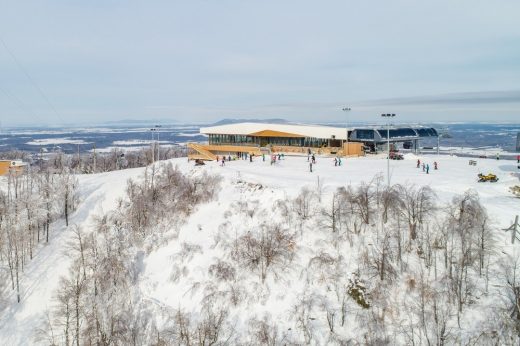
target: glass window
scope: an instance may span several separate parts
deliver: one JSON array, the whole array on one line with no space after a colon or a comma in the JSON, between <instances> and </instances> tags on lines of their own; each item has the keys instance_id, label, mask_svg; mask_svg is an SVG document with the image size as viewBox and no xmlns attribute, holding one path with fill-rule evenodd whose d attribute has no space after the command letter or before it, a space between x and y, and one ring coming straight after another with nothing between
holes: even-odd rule
<instances>
[{"instance_id":1,"label":"glass window","mask_svg":"<svg viewBox=\"0 0 520 346\"><path fill-rule=\"evenodd\" d=\"M417 132L420 137L437 137L438 135L437 131L433 128L420 128L416 129Z\"/></svg>"},{"instance_id":2,"label":"glass window","mask_svg":"<svg viewBox=\"0 0 520 346\"><path fill-rule=\"evenodd\" d=\"M356 139L374 139L374 130L370 129L356 129L355 131L356 135Z\"/></svg>"},{"instance_id":3,"label":"glass window","mask_svg":"<svg viewBox=\"0 0 520 346\"><path fill-rule=\"evenodd\" d=\"M417 137L417 134L413 129L409 128L399 128L395 129L396 128L388 130L386 129L379 129L377 130L379 134L380 134L382 138L387 139L387 134L389 131L390 138L412 137Z\"/></svg>"}]
</instances>

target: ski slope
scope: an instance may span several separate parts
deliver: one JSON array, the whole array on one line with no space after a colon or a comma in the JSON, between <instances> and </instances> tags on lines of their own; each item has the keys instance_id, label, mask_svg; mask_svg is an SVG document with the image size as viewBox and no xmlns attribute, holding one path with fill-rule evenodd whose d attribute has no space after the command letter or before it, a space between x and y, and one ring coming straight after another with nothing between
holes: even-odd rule
<instances>
[{"instance_id":1,"label":"ski slope","mask_svg":"<svg viewBox=\"0 0 520 346\"><path fill-rule=\"evenodd\" d=\"M34 343L33 336L35 331L46 316L46 312L51 308L54 292L61 276L66 274L70 263L67 253L67 246L73 235L70 226L77 225L84 228L90 228L93 217L113 208L117 199L123 197L126 179L135 178L141 174L143 169L139 168L111 173L105 173L90 175L79 175L80 191L80 205L69 221L69 228L65 227L64 219L55 223L51 227L49 243L43 245L37 250L34 259L28 263L21 278L21 302L17 304L15 291L11 294L7 302L2 302L3 311L0 311L0 345L25 345Z\"/></svg>"},{"instance_id":2,"label":"ski slope","mask_svg":"<svg viewBox=\"0 0 520 346\"><path fill-rule=\"evenodd\" d=\"M181 302L186 306L197 307L197 297L190 297L187 293L192 282L170 283L170 273L164 268L169 265L183 242L195 243L201 246L204 256L199 256L190 263L190 271L202 278L206 275L204 271L216 253L212 246L216 230L225 220L225 212L231 203L243 200L254 201L266 207L276 200L286 196L295 197L304 186L315 187L319 182L323 187L324 197L333 192L337 187L369 181L379 174L386 180L387 161L384 156L373 156L343 159L342 166L336 167L331 157L318 157L311 174L306 156L288 156L271 166L268 156L264 162L260 156L252 162L241 160L228 162L222 167L219 163L209 162L204 166L196 167L184 158L170 160L186 173L203 170L223 175L224 179L218 200L200 206L181 229L178 239L173 240L146 256L139 285L143 298L162 308L176 308ZM477 166L468 166L468 159L444 155L416 156L408 153L403 161L390 161L391 184L431 185L441 202L450 200L455 195L473 189L477 190L496 227L500 246L507 250L509 236L498 230L508 227L516 214L520 213L520 199L514 198L508 190L511 186L520 184L516 162L485 159L477 159ZM69 262L66 252L67 245L74 233L61 222L53 225L52 238L48 245L41 246L36 257L26 267L22 279L21 303L16 303L15 291L3 305L0 314L0 345L25 345L34 343L34 332L45 317L53 302L53 295L61 276L67 273ZM80 226L87 230L91 228L93 217L114 208L117 199L123 197L127 180L142 175L145 168L139 168L99 174L78 176L80 183L81 204L72 217L70 224ZM277 316L277 312L288 311L289 307L284 305L292 300L282 298L291 293L280 290L271 293L278 299L266 301L264 305L252 304L255 309L262 309ZM493 172L499 177L498 183L477 183L478 172L486 173ZM416 166L417 158L431 166L429 175ZM439 170L433 170L433 161L438 162ZM240 326L240 316L237 310L237 325Z\"/></svg>"}]
</instances>

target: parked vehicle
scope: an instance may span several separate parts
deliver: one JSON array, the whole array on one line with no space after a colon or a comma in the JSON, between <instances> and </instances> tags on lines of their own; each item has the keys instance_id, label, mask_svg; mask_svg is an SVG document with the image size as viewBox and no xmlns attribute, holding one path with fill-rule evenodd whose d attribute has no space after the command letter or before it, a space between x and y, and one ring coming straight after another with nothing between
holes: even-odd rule
<instances>
[{"instance_id":1,"label":"parked vehicle","mask_svg":"<svg viewBox=\"0 0 520 346\"><path fill-rule=\"evenodd\" d=\"M395 160L402 160L404 159L403 155L398 152L390 152L390 159Z\"/></svg>"},{"instance_id":2,"label":"parked vehicle","mask_svg":"<svg viewBox=\"0 0 520 346\"><path fill-rule=\"evenodd\" d=\"M496 182L498 181L498 177L494 174L490 173L486 175L479 173L478 176L479 179L478 182Z\"/></svg>"}]
</instances>

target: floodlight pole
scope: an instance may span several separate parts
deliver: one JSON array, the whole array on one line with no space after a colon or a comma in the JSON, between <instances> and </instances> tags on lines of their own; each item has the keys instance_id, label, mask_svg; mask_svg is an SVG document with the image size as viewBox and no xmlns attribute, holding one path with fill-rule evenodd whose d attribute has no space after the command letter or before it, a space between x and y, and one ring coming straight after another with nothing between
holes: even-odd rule
<instances>
[{"instance_id":1,"label":"floodlight pole","mask_svg":"<svg viewBox=\"0 0 520 346\"><path fill-rule=\"evenodd\" d=\"M159 130L161 127L161 125L155 125L155 130L157 133L157 158L158 162L160 159L160 150L159 135L160 131Z\"/></svg>"},{"instance_id":2,"label":"floodlight pole","mask_svg":"<svg viewBox=\"0 0 520 346\"><path fill-rule=\"evenodd\" d=\"M391 118L395 117L395 114L381 114L382 117L387 119L387 183L390 188L390 139L389 135L390 119Z\"/></svg>"},{"instance_id":3,"label":"floodlight pole","mask_svg":"<svg viewBox=\"0 0 520 346\"><path fill-rule=\"evenodd\" d=\"M155 128L152 128L150 129L151 133L151 147L152 161L152 165L155 161L154 154L155 154L154 141L154 134Z\"/></svg>"},{"instance_id":4,"label":"floodlight pole","mask_svg":"<svg viewBox=\"0 0 520 346\"><path fill-rule=\"evenodd\" d=\"M346 107L342 109L345 112L346 116L345 120L346 128L346 139L345 156L345 160L347 159L349 150L349 146L348 129L348 113L351 109L350 107Z\"/></svg>"},{"instance_id":5,"label":"floodlight pole","mask_svg":"<svg viewBox=\"0 0 520 346\"><path fill-rule=\"evenodd\" d=\"M96 173L96 145L94 141L93 148L93 173Z\"/></svg>"}]
</instances>

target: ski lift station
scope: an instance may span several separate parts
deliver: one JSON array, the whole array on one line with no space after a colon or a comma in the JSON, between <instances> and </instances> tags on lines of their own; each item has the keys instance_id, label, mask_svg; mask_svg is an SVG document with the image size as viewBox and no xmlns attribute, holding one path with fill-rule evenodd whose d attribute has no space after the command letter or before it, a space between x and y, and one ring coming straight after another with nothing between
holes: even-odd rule
<instances>
[{"instance_id":1,"label":"ski lift station","mask_svg":"<svg viewBox=\"0 0 520 346\"><path fill-rule=\"evenodd\" d=\"M234 155L240 153L245 153L257 155L280 152L305 154L309 152L342 156L361 156L368 152L380 152L385 150L389 144L395 148L400 145L415 152L418 150L420 141L427 138L439 138L438 133L434 128L404 126L354 127L348 128L340 127L309 125L277 124L259 123L237 123L201 128L200 133L208 137L208 144L194 143L188 143L189 159L215 160L217 155Z\"/></svg>"}]
</instances>

